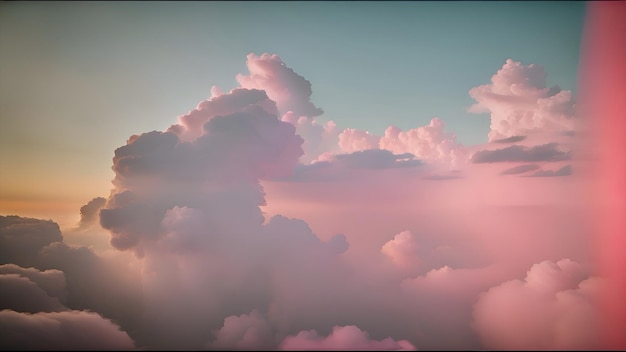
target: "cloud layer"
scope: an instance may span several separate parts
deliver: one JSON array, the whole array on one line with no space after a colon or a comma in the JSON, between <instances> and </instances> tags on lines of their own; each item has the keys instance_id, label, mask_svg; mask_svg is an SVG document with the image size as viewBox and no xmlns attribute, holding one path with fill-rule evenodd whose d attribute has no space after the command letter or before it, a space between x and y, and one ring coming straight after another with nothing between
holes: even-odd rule
<instances>
[{"instance_id":1,"label":"cloud layer","mask_svg":"<svg viewBox=\"0 0 626 352\"><path fill-rule=\"evenodd\" d=\"M15 333L0 337L0 346L8 348L107 349L313 350L592 349L597 347L594 300L603 280L594 276L581 202L577 202L576 153L562 139L546 141L535 136L546 130L569 131L573 105L569 91L545 87L546 73L539 67L508 60L487 85L469 90L478 103L472 108L492 113L491 144L463 147L440 119L404 131L390 125L381 136L354 128L339 129L333 122L321 123L314 119L323 112L311 102L312 84L292 70L277 55L247 55L248 74L236 75L239 86L227 92L213 86L210 97L179 118L166 130L133 135L113 153L113 188L108 198L95 197L81 208L79 226L64 237L55 222L0 215L0 326ZM102 229L108 232L110 246L81 244L95 240Z\"/></svg>"}]
</instances>

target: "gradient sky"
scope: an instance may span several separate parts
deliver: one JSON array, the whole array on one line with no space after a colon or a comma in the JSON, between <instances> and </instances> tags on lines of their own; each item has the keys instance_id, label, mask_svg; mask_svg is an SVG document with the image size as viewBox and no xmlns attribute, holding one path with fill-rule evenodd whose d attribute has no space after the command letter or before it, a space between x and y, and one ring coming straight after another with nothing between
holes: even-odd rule
<instances>
[{"instance_id":1,"label":"gradient sky","mask_svg":"<svg viewBox=\"0 0 626 352\"><path fill-rule=\"evenodd\" d=\"M485 82L508 57L526 64L540 63L549 74L547 85L558 84L564 89L575 90L584 2L212 2L5 2L0 5L0 151L0 212L50 207L69 209L97 195L106 196L110 188L112 151L133 134L166 128L174 117L193 109L197 103L208 96L212 84L227 91L236 86L235 73L246 73L245 60L247 54L275 53L312 84L312 101L326 112L318 120L333 120L340 128L353 127L381 134L389 124L405 129L423 125L435 116L445 120L447 129L457 134L458 141L466 145L485 142L489 124L488 115L468 114L466 110L473 102L467 90Z\"/></svg>"}]
</instances>

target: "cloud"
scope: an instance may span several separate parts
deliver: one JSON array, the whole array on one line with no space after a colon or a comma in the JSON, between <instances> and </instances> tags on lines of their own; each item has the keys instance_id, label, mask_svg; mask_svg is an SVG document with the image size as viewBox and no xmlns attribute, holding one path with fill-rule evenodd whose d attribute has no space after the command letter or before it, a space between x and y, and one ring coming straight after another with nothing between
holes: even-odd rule
<instances>
[{"instance_id":1,"label":"cloud","mask_svg":"<svg viewBox=\"0 0 626 352\"><path fill-rule=\"evenodd\" d=\"M526 139L526 136L512 136L507 138L497 139L490 142L494 143L513 143L522 141L522 140Z\"/></svg>"},{"instance_id":2,"label":"cloud","mask_svg":"<svg viewBox=\"0 0 626 352\"><path fill-rule=\"evenodd\" d=\"M306 165L300 165L296 166L292 176L280 179L287 182L294 181L300 182L333 181L360 178L375 177L376 171L390 170L395 169L417 169L424 165L421 160L415 159L414 156L408 153L398 155L386 150L376 149L370 149L346 154L328 155L327 160L321 161Z\"/></svg>"},{"instance_id":3,"label":"cloud","mask_svg":"<svg viewBox=\"0 0 626 352\"><path fill-rule=\"evenodd\" d=\"M100 209L104 206L106 202L106 198L99 197L94 198L85 205L80 208L81 219L80 220L80 226L83 227L91 225L98 221L98 213Z\"/></svg>"},{"instance_id":4,"label":"cloud","mask_svg":"<svg viewBox=\"0 0 626 352\"><path fill-rule=\"evenodd\" d=\"M499 345L491 337L510 322L500 323L492 306L502 290L504 302L517 302L515 296L540 286L543 297L559 297L542 319L557 327L555 346L589 347L594 335L576 334L593 311L586 298L597 286L580 265L558 261L562 274L543 263L529 275L519 292L497 288L523 275L532 263L568 257L582 264L590 260L575 184L552 179L534 183L519 177L498 177L502 163L491 167L464 163L471 151L478 150L473 162L537 162L570 160L570 154L556 148L569 147L563 142L533 146L488 144L464 148L436 117L428 125L405 131L390 126L382 137L356 129L339 130L332 122L322 123L314 118L321 111L310 102L310 83L284 65L277 55L248 56L249 76L239 75L241 87L225 92L213 87L210 96L164 131L153 131L135 135L114 151L113 188L105 203L97 197L81 209L85 225L97 214L102 228L85 226L71 235L89 241L105 229L112 245L109 249L71 245L53 222L0 216L0 265L0 281L5 311L12 327L35 339L43 333L38 324L73 324L78 316L92 322L81 325L88 337L98 329L120 348L179 349L481 349ZM543 335L529 334L529 323L513 321L522 335L540 345ZM525 138L515 134L495 143L538 143L534 133ZM74 338L55 328L42 340L55 342ZM503 173L530 172L533 165L519 165ZM1 346L29 345L27 341L8 341ZM52 345L64 350L75 345ZM556 310L563 319L552 319Z\"/></svg>"},{"instance_id":5,"label":"cloud","mask_svg":"<svg viewBox=\"0 0 626 352\"><path fill-rule=\"evenodd\" d=\"M12 263L20 266L27 267L33 262L42 248L54 242L62 241L63 239L59 226L52 221L41 220L16 216L0 216L0 264L7 264Z\"/></svg>"},{"instance_id":6,"label":"cloud","mask_svg":"<svg viewBox=\"0 0 626 352\"><path fill-rule=\"evenodd\" d=\"M480 297L474 308L475 327L486 347L491 349L542 350L593 349L597 348L597 319L594 301L602 282L597 278L588 278L586 271L581 265L568 259L564 259L555 263L551 261L544 261L531 267L524 280L512 280L490 289Z\"/></svg>"},{"instance_id":7,"label":"cloud","mask_svg":"<svg viewBox=\"0 0 626 352\"><path fill-rule=\"evenodd\" d=\"M2 298L0 305L0 309L9 309L22 312L34 313L42 311L47 312L65 310L63 304L56 298L51 297L35 283L28 278L15 274L2 274L0 277L0 298Z\"/></svg>"},{"instance_id":8,"label":"cloud","mask_svg":"<svg viewBox=\"0 0 626 352\"><path fill-rule=\"evenodd\" d=\"M295 134L295 128L290 124L279 120L276 114L270 114L262 107L263 99L253 101L262 105L249 105L248 95L258 92L239 89L210 100L207 105L213 104L219 98L223 111L236 111L238 106L245 105L246 110L213 117L204 122L201 134L191 141L181 140L175 132L150 132L131 138L126 145L116 149L114 163L116 192L110 197L107 206L100 211L100 226L113 232L112 244L115 248L140 250L141 239L155 239L162 235L160 224L165 212L175 206L201 206L211 199L227 196L229 191L252 199L247 207L254 208L263 203L263 196L258 183L261 178L282 176L291 173L302 153L302 139ZM245 100L247 104L241 104L241 99Z\"/></svg>"},{"instance_id":9,"label":"cloud","mask_svg":"<svg viewBox=\"0 0 626 352\"><path fill-rule=\"evenodd\" d=\"M375 149L359 151L348 154L342 154L335 156L335 160L341 165L351 168L380 169L402 167L412 167L421 165L421 161L416 159L415 156L409 153L395 154L387 150Z\"/></svg>"},{"instance_id":10,"label":"cloud","mask_svg":"<svg viewBox=\"0 0 626 352\"><path fill-rule=\"evenodd\" d=\"M203 126L209 121L215 117L228 115L240 112L248 112L252 109L260 109L268 114L273 115L277 114L278 112L275 102L269 99L265 91L254 89L235 88L230 93L217 95L210 98L199 103L197 107L186 114L179 117L179 123L171 126L168 131L177 135L181 140L188 141L192 141L204 133ZM139 136L132 136L127 143L130 143Z\"/></svg>"},{"instance_id":11,"label":"cloud","mask_svg":"<svg viewBox=\"0 0 626 352\"><path fill-rule=\"evenodd\" d=\"M42 311L58 311L66 309L63 304L66 300L66 282L63 272L58 270L51 270L41 271L34 268L25 268L12 264L0 265L0 310L5 309L9 309L21 312L25 312L34 313Z\"/></svg>"},{"instance_id":12,"label":"cloud","mask_svg":"<svg viewBox=\"0 0 626 352\"><path fill-rule=\"evenodd\" d=\"M115 256L105 259L95 254L91 249L84 247L72 247L64 243L58 225L51 221L45 221L14 216L0 217L3 242L2 250L11 255L2 256L3 261L10 264L0 265L0 275L3 288L3 296L4 308L31 313L72 310L80 311L85 310L95 311L119 324L126 329L134 328L139 316L138 305L141 295L138 279L128 262L120 261L121 257Z\"/></svg>"},{"instance_id":13,"label":"cloud","mask_svg":"<svg viewBox=\"0 0 626 352\"><path fill-rule=\"evenodd\" d=\"M281 343L281 350L404 350L417 350L414 346L406 340L395 341L391 338L387 338L379 341L370 339L368 333L361 330L357 326L350 325L348 326L335 326L332 331L328 336L324 337L319 336L315 330L303 331L294 336L289 336Z\"/></svg>"},{"instance_id":14,"label":"cloud","mask_svg":"<svg viewBox=\"0 0 626 352\"><path fill-rule=\"evenodd\" d=\"M418 267L420 263L420 260L418 256L419 245L416 236L409 231L403 231L396 235L395 235L393 239L385 243L381 248L381 252L392 260L397 265L404 268Z\"/></svg>"},{"instance_id":15,"label":"cloud","mask_svg":"<svg viewBox=\"0 0 626 352\"><path fill-rule=\"evenodd\" d=\"M251 53L247 57L246 65L249 71L249 75L238 74L236 78L243 88L253 89L257 89L266 91L269 98L276 102L279 111L282 115L291 110L298 117L302 116L313 117L321 115L323 111L315 106L310 102L310 98L312 91L310 82L285 65L278 55L265 53L260 56Z\"/></svg>"},{"instance_id":16,"label":"cloud","mask_svg":"<svg viewBox=\"0 0 626 352\"><path fill-rule=\"evenodd\" d=\"M470 107L469 111L476 113L490 113L491 119L491 130L488 137L492 141L539 132L552 131L562 132L574 129L575 105L571 91L559 89L558 85L547 89L546 84L547 73L541 66L533 64L525 66L519 62L507 59L504 65L491 77L491 83L471 88L468 94L478 102Z\"/></svg>"},{"instance_id":17,"label":"cloud","mask_svg":"<svg viewBox=\"0 0 626 352\"><path fill-rule=\"evenodd\" d=\"M42 312L33 314L16 312L12 310L1 310L0 315L0 328L3 332L0 336L0 345L3 349L22 350L26 349L41 350L128 350L135 349L134 343L127 334L109 320L103 318L96 313L80 311L48 312Z\"/></svg>"},{"instance_id":18,"label":"cloud","mask_svg":"<svg viewBox=\"0 0 626 352\"><path fill-rule=\"evenodd\" d=\"M240 350L265 350L274 347L274 343L272 333L272 329L268 322L262 317L258 310L252 310L249 314L233 315L225 318L223 326L216 333L216 340L209 346L217 349Z\"/></svg>"},{"instance_id":19,"label":"cloud","mask_svg":"<svg viewBox=\"0 0 626 352\"><path fill-rule=\"evenodd\" d=\"M456 135L444 132L445 125L439 118L433 118L427 126L420 127L406 131L403 131L398 128L391 126L387 128L383 136L380 140L380 148L388 150L398 154L405 153L411 153L417 158L429 161L435 161L449 163L456 166L465 162L466 154L462 145L456 142Z\"/></svg>"},{"instance_id":20,"label":"cloud","mask_svg":"<svg viewBox=\"0 0 626 352\"><path fill-rule=\"evenodd\" d=\"M510 168L507 169L501 172L502 175L508 175L525 173L531 171L535 170L539 168L539 165L533 164L523 164L525 165L520 165Z\"/></svg>"},{"instance_id":21,"label":"cloud","mask_svg":"<svg viewBox=\"0 0 626 352\"><path fill-rule=\"evenodd\" d=\"M555 177L568 176L572 174L572 170L571 165L567 165L555 171L549 170L540 170L527 177Z\"/></svg>"},{"instance_id":22,"label":"cloud","mask_svg":"<svg viewBox=\"0 0 626 352\"><path fill-rule=\"evenodd\" d=\"M49 350L120 349L125 350L135 348L132 339L116 324L98 314L86 310L99 311L121 322L127 327L132 327L134 310L129 306L137 303L127 291L134 289L132 283L124 282L125 275L114 269L118 264L107 263L85 247L73 248L64 244L58 226L53 222L10 216L1 218L4 239L11 238L3 243L3 250L13 254L9 257L3 256L3 260L21 264L0 264L0 328L3 332L0 337L0 345L4 349L40 349Z\"/></svg>"},{"instance_id":23,"label":"cloud","mask_svg":"<svg viewBox=\"0 0 626 352\"><path fill-rule=\"evenodd\" d=\"M338 137L339 141L339 145L344 153L350 153L369 149L373 149L378 148L380 139L379 137L373 135L366 131L356 130L358 129L347 128L340 133Z\"/></svg>"},{"instance_id":24,"label":"cloud","mask_svg":"<svg viewBox=\"0 0 626 352\"><path fill-rule=\"evenodd\" d=\"M302 161L307 163L314 159L313 155L317 156L317 161L329 161L328 155L350 154L374 149L387 150L395 154L412 154L419 159L434 163L440 163L446 165L461 165L467 160L467 154L464 147L456 141L456 135L444 131L445 127L442 121L437 118L432 119L428 125L405 131L393 126L388 127L382 137L370 133L370 132L352 128L347 128L341 131L337 130L335 125L331 121L323 127L315 124L314 120L308 119L303 117L297 120L292 117L286 119L298 127L298 133L302 132L306 144L309 139L311 144L317 146L315 153L309 152L309 156Z\"/></svg>"},{"instance_id":25,"label":"cloud","mask_svg":"<svg viewBox=\"0 0 626 352\"><path fill-rule=\"evenodd\" d=\"M472 155L471 160L474 163L516 162L539 162L543 161L550 162L569 160L571 157L570 152L564 152L557 149L558 145L557 143L550 143L531 147L526 147L518 145L513 145L502 149L490 150L482 150L477 152Z\"/></svg>"},{"instance_id":26,"label":"cloud","mask_svg":"<svg viewBox=\"0 0 626 352\"><path fill-rule=\"evenodd\" d=\"M298 118L293 112L290 111L282 116L281 120L290 123L295 126L297 134L302 137L304 141L302 147L304 153L300 159L300 163L308 164L316 160L324 153L337 153L341 152L338 142L340 132L333 121L329 121L323 124L318 123L317 119L304 116Z\"/></svg>"}]
</instances>

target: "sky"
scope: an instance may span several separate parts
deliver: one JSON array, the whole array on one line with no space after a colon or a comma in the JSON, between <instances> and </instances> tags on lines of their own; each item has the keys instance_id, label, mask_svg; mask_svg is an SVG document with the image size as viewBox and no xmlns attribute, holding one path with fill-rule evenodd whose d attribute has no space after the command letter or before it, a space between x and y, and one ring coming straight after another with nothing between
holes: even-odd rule
<instances>
[{"instance_id":1,"label":"sky","mask_svg":"<svg viewBox=\"0 0 626 352\"><path fill-rule=\"evenodd\" d=\"M214 2L6 2L0 5L0 253L0 328L13 333L0 337L2 348L31 349L355 350L600 349L626 346L614 332L625 326L626 307L619 302L626 284L614 267L623 256L610 241L620 242L618 209L624 203L612 193L624 172L613 152L620 142L618 101L620 60L619 17L625 14L623 3L591 5L577 2Z\"/></svg>"}]
</instances>

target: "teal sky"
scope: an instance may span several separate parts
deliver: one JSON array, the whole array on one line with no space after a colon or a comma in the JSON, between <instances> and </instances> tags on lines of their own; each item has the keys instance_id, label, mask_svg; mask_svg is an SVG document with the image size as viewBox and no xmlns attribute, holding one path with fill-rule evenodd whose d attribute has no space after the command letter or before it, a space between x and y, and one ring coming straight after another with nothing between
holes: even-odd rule
<instances>
[{"instance_id":1,"label":"teal sky","mask_svg":"<svg viewBox=\"0 0 626 352\"><path fill-rule=\"evenodd\" d=\"M287 65L312 83L312 102L326 111L319 120L334 120L340 128L353 127L381 134L390 123L404 129L421 126L437 115L464 145L486 142L489 122L488 116L465 113L473 101L467 93L474 86L486 83L508 58L545 67L549 84L575 91L581 33L585 3L561 1L505 2L218 2L119 2L5 2L0 5L0 171L0 197L26 197L27 190L43 195L98 190L97 194L87 194L85 201L107 189L112 175L110 168L114 149L124 144L129 135L164 129L206 97L214 84L227 91L236 86L235 74L246 73L245 60L248 53L277 53ZM73 189L63 188L64 182L73 182ZM53 181L41 184L41 174Z\"/></svg>"}]
</instances>

